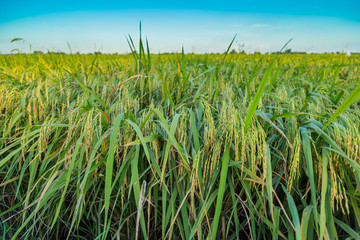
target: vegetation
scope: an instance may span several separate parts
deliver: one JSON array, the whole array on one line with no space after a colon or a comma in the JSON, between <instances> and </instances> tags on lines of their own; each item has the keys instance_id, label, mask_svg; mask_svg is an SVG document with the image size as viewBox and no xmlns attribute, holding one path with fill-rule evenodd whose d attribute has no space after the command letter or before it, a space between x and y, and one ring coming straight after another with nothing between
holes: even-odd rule
<instances>
[{"instance_id":1,"label":"vegetation","mask_svg":"<svg viewBox=\"0 0 360 240\"><path fill-rule=\"evenodd\" d=\"M194 55L177 54L150 55L141 42L137 52L130 38L133 55L83 55L23 54L0 56L0 199L1 237L18 239L171 239L360 239L360 113L359 56L329 55L246 55L242 54Z\"/></svg>"}]
</instances>

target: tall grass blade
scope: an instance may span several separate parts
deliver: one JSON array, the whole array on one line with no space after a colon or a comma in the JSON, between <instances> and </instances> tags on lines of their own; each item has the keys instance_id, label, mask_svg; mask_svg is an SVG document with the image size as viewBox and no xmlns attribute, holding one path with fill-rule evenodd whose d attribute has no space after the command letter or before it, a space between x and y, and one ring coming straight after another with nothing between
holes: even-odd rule
<instances>
[{"instance_id":1,"label":"tall grass blade","mask_svg":"<svg viewBox=\"0 0 360 240\"><path fill-rule=\"evenodd\" d=\"M107 232L110 226L111 221L108 221L108 216L110 205L111 189L112 183L113 167L115 151L115 147L118 133L119 130L121 125L121 121L123 120L124 116L124 114L120 114L115 118L111 135L110 136L110 143L107 160L106 159L106 164L105 185L105 194L104 207L105 217L104 232ZM106 239L107 234L106 233L103 235L103 239Z\"/></svg>"},{"instance_id":2,"label":"tall grass blade","mask_svg":"<svg viewBox=\"0 0 360 240\"><path fill-rule=\"evenodd\" d=\"M266 84L270 78L272 69L274 65L274 61L273 60L267 68L261 81L257 91L252 101L246 116L244 123L244 131L246 132L252 120L259 103L261 97L265 89L266 85Z\"/></svg>"},{"instance_id":3,"label":"tall grass blade","mask_svg":"<svg viewBox=\"0 0 360 240\"><path fill-rule=\"evenodd\" d=\"M223 157L221 166L221 170L219 186L219 191L217 197L216 205L215 209L215 213L211 227L211 239L216 239L217 237L217 232L219 225L220 216L222 208L222 204L224 196L226 186L226 182L228 170L228 165L230 157L230 143L227 143L225 147L225 151Z\"/></svg>"}]
</instances>

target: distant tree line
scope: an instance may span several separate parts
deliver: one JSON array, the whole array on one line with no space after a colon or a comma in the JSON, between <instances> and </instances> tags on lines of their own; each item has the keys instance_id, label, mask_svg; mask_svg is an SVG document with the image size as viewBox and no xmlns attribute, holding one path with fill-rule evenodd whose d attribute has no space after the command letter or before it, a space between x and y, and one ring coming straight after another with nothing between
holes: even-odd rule
<instances>
[{"instance_id":1,"label":"distant tree line","mask_svg":"<svg viewBox=\"0 0 360 240\"><path fill-rule=\"evenodd\" d=\"M80 53L79 51L75 53L67 53L60 51L51 51L45 52L38 50L32 52L32 54L43 54L64 55L69 55L73 54L80 55L100 55L104 54L109 55L128 55L133 53L103 53L99 51L96 51L92 53ZM292 49L286 49L286 50L282 52L278 51L274 52L268 52L262 53L258 51L256 51L251 54L266 54L264 55L271 54L346 54L343 52L338 52L340 51L334 52L314 53L309 53L302 51L292 51ZM244 50L238 51L237 52L234 48L228 53L231 54L247 54ZM178 52L164 52L160 53L159 51L158 55L165 55L178 54ZM203 53L203 55L216 55L221 54L223 53ZM360 55L360 52L351 52L352 55ZM197 54L193 52L189 53L186 54ZM28 53L19 53L22 54L30 54ZM8 55L6 54L1 54L0 52L0 55ZM226 53L225 51L223 54Z\"/></svg>"}]
</instances>

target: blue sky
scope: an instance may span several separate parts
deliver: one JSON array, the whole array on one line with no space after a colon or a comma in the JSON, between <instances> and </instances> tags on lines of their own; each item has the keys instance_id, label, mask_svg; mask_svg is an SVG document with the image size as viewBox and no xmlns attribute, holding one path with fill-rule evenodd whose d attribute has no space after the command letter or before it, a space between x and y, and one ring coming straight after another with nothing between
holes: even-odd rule
<instances>
[{"instance_id":1,"label":"blue sky","mask_svg":"<svg viewBox=\"0 0 360 240\"><path fill-rule=\"evenodd\" d=\"M305 0L294 3L287 1L192 1L111 1L107 0L97 1L90 0L86 1L65 0L61 1L10 1L0 0L0 53L7 53L16 47L25 52L30 52L30 45L32 50L69 52L67 41L74 52L78 51L84 53L98 51L106 53L116 52L120 53L129 52L124 34L130 34L136 40L139 34L138 28L140 20L142 23L143 35L148 37L152 53L180 51L183 45L187 52L223 52L235 34L238 34L233 48L242 49L248 52L259 51L263 52L279 50L289 39L294 38L288 47L298 51L319 52L344 51L346 44L353 51L360 52L360 1L350 0L336 1L332 0L322 1L314 1ZM9 43L12 39L18 37L25 38L24 42Z\"/></svg>"}]
</instances>

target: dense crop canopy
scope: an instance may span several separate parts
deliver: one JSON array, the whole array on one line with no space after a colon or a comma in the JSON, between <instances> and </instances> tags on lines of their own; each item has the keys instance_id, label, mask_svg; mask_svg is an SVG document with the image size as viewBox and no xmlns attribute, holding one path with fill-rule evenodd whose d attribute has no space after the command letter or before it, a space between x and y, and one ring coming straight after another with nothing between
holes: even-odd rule
<instances>
[{"instance_id":1,"label":"dense crop canopy","mask_svg":"<svg viewBox=\"0 0 360 240\"><path fill-rule=\"evenodd\" d=\"M356 55L247 55L243 54L219 55L71 55L18 55L0 55L0 232L4 238L85 239L132 239L136 237L150 239L238 239L331 239L360 238L360 102L360 57Z\"/></svg>"}]
</instances>

